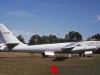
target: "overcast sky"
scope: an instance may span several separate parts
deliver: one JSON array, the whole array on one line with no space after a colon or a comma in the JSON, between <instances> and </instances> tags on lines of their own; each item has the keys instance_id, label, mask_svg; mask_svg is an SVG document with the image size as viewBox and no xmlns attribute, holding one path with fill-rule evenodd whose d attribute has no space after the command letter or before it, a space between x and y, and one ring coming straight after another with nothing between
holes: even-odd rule
<instances>
[{"instance_id":1,"label":"overcast sky","mask_svg":"<svg viewBox=\"0 0 100 75\"><path fill-rule=\"evenodd\" d=\"M84 39L88 38L88 37L98 33L100 33L100 0L0 0L0 23L2 23L6 25L16 36L20 34L22 34L25 38L27 40L33 35L36 33L42 36L42 35L46 35L53 34L58 36L58 32L59 33L59 37L64 37L66 33L67 33L70 31L76 31L80 32L83 36Z\"/></svg>"}]
</instances>

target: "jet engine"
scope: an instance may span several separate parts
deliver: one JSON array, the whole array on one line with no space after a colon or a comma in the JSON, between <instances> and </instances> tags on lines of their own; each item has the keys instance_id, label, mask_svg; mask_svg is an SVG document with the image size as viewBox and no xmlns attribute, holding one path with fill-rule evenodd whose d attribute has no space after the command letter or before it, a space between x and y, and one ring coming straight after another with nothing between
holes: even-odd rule
<instances>
[{"instance_id":1,"label":"jet engine","mask_svg":"<svg viewBox=\"0 0 100 75\"><path fill-rule=\"evenodd\" d=\"M94 52L90 51L85 51L85 54L89 55L87 54L92 54Z\"/></svg>"},{"instance_id":2,"label":"jet engine","mask_svg":"<svg viewBox=\"0 0 100 75\"><path fill-rule=\"evenodd\" d=\"M7 48L7 46L3 44L0 44L0 50L3 51L1 50L6 50Z\"/></svg>"}]
</instances>

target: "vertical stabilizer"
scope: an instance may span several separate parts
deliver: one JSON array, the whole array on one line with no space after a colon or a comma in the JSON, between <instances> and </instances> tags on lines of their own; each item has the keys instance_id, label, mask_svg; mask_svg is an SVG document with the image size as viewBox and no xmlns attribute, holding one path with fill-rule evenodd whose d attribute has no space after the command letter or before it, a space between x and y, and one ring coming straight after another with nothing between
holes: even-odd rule
<instances>
[{"instance_id":1,"label":"vertical stabilizer","mask_svg":"<svg viewBox=\"0 0 100 75\"><path fill-rule=\"evenodd\" d=\"M2 24L0 24L0 32L2 33L3 37L7 44L17 44L21 43L9 30Z\"/></svg>"}]
</instances>

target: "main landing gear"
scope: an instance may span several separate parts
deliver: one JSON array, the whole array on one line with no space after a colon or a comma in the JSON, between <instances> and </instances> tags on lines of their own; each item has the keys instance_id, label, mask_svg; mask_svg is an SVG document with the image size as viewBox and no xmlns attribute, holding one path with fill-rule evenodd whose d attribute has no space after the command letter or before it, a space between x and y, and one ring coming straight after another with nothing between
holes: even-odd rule
<instances>
[{"instance_id":1,"label":"main landing gear","mask_svg":"<svg viewBox=\"0 0 100 75\"><path fill-rule=\"evenodd\" d=\"M85 57L85 52L79 52L79 57L83 57L81 56Z\"/></svg>"},{"instance_id":2,"label":"main landing gear","mask_svg":"<svg viewBox=\"0 0 100 75\"><path fill-rule=\"evenodd\" d=\"M41 53L41 55L44 57L42 58L50 57L47 55L44 54L46 53Z\"/></svg>"}]
</instances>

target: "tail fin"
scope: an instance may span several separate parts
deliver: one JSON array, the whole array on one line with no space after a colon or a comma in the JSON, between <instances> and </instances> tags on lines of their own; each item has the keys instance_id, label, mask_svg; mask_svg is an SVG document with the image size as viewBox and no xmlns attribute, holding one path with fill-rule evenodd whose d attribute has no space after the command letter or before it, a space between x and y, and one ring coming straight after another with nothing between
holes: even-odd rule
<instances>
[{"instance_id":1,"label":"tail fin","mask_svg":"<svg viewBox=\"0 0 100 75\"><path fill-rule=\"evenodd\" d=\"M9 30L2 24L0 24L0 31L2 34L7 44L17 44L21 43Z\"/></svg>"}]
</instances>

